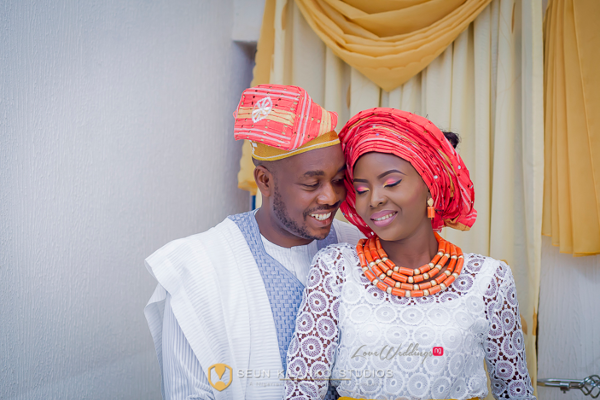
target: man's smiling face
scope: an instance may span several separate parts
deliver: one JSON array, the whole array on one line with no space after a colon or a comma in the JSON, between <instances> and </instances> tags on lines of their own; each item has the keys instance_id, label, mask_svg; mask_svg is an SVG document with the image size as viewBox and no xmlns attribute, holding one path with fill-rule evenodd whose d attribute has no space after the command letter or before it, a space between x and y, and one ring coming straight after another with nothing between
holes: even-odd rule
<instances>
[{"instance_id":1,"label":"man's smiling face","mask_svg":"<svg viewBox=\"0 0 600 400\"><path fill-rule=\"evenodd\" d=\"M273 199L273 208L277 221L281 228L293 235L305 239L322 240L329 234L334 216L346 195L344 184L345 163L341 147L336 145L299 154L277 162L277 167L273 173L275 180Z\"/></svg>"}]
</instances>

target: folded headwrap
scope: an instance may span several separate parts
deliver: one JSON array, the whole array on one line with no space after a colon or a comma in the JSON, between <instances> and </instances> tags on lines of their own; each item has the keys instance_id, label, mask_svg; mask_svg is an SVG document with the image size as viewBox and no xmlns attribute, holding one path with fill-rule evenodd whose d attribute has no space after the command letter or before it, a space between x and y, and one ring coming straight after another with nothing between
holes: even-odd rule
<instances>
[{"instance_id":1,"label":"folded headwrap","mask_svg":"<svg viewBox=\"0 0 600 400\"><path fill-rule=\"evenodd\" d=\"M347 197L340 208L347 219L369 237L375 235L372 231L357 213L355 208L356 194L352 183L354 165L359 157L370 152L386 153L395 155L411 163L426 184L434 201L436 214L432 222L433 229L438 231L444 226L467 231L475 222L477 213L474 207L474 188L467 169L461 158L439 129L431 122L425 118L408 112L390 108L375 108L360 112L350 119L339 134L347 165L346 176Z\"/></svg>"},{"instance_id":2,"label":"folded headwrap","mask_svg":"<svg viewBox=\"0 0 600 400\"><path fill-rule=\"evenodd\" d=\"M234 115L235 119L234 136L236 140L245 139L250 140L252 144L253 158L261 160L273 161L292 156L307 151L338 144L339 140L334 130L337 123L337 113L327 111L313 101L305 90L295 86L273 85L260 85L244 90L240 102Z\"/></svg>"}]
</instances>

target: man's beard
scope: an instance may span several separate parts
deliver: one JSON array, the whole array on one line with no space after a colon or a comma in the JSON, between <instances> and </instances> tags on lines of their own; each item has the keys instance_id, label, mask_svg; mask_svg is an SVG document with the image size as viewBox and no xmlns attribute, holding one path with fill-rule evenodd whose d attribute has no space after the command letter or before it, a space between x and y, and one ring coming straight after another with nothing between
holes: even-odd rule
<instances>
[{"instance_id":1,"label":"man's beard","mask_svg":"<svg viewBox=\"0 0 600 400\"><path fill-rule=\"evenodd\" d=\"M319 236L312 236L309 232L306 226L301 226L295 221L290 218L285 205L277 188L275 186L274 195L274 201L273 205L276 218L280 221L287 230L296 236L301 238L315 240L323 240L326 236L321 237ZM309 214L305 213L304 218Z\"/></svg>"}]
</instances>

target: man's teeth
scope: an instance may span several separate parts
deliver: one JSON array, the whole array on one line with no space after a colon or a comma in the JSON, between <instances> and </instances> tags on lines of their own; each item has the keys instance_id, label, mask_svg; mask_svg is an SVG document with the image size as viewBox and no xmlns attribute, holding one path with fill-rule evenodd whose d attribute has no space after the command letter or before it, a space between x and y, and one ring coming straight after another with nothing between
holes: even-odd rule
<instances>
[{"instance_id":1,"label":"man's teeth","mask_svg":"<svg viewBox=\"0 0 600 400\"><path fill-rule=\"evenodd\" d=\"M395 213L391 213L387 215L380 218L373 219L376 221L380 221L390 218L395 215Z\"/></svg>"},{"instance_id":2,"label":"man's teeth","mask_svg":"<svg viewBox=\"0 0 600 400\"><path fill-rule=\"evenodd\" d=\"M328 219L331 215L331 212L330 212L326 214L310 214L310 216L316 219L321 221L324 220Z\"/></svg>"}]
</instances>

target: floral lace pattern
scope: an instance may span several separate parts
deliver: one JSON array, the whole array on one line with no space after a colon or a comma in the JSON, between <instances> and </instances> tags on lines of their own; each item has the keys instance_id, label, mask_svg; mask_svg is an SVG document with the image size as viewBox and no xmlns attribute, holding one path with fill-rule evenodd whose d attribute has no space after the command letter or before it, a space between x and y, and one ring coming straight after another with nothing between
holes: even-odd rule
<instances>
[{"instance_id":1,"label":"floral lace pattern","mask_svg":"<svg viewBox=\"0 0 600 400\"><path fill-rule=\"evenodd\" d=\"M318 252L311 270L296 323L296 330L288 350L287 380L285 391L286 399L323 399L330 383L337 386L339 395L360 398L395 399L467 399L487 396L487 380L482 360L487 363L494 397L498 399L535 399L527 367L515 285L510 268L502 262L476 254L466 254L463 272L446 291L429 296L414 298L399 298L383 292L374 286L364 277L355 249L347 244L336 244Z\"/></svg>"}]
</instances>

